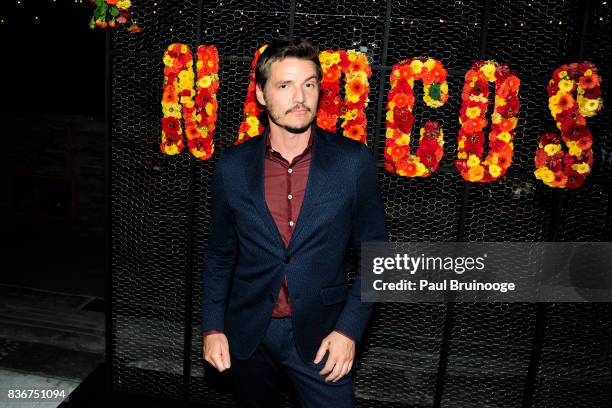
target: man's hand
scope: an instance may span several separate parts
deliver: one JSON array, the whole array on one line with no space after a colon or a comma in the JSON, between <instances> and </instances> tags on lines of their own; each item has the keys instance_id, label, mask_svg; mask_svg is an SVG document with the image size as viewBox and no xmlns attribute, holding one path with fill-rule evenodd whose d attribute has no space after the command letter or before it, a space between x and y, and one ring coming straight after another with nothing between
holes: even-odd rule
<instances>
[{"instance_id":1,"label":"man's hand","mask_svg":"<svg viewBox=\"0 0 612 408\"><path fill-rule=\"evenodd\" d=\"M324 356L327 350L329 350L329 355L325 365L319 373L323 376L331 372L324 380L335 382L347 374L351 369L355 354L355 341L337 331L333 331L323 339L315 357L314 363L316 364L320 362Z\"/></svg>"},{"instance_id":2,"label":"man's hand","mask_svg":"<svg viewBox=\"0 0 612 408\"><path fill-rule=\"evenodd\" d=\"M204 359L220 372L230 368L230 360L228 340L224 333L212 333L204 336L203 345L203 351Z\"/></svg>"}]
</instances>

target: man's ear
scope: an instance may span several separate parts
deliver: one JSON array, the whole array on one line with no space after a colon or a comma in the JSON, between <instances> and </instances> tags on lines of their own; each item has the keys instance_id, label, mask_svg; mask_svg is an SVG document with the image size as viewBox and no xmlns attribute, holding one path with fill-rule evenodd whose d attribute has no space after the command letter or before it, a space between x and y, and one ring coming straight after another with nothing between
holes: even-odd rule
<instances>
[{"instance_id":1,"label":"man's ear","mask_svg":"<svg viewBox=\"0 0 612 408\"><path fill-rule=\"evenodd\" d=\"M266 106L264 97L262 89L261 89L259 84L257 84L256 87L256 97L258 101L262 106Z\"/></svg>"}]
</instances>

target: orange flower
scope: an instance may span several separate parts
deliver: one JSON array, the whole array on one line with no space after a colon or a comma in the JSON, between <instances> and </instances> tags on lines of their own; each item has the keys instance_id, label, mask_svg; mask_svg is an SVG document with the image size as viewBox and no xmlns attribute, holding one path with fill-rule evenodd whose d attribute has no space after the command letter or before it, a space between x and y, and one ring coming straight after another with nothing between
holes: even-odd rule
<instances>
[{"instance_id":1,"label":"orange flower","mask_svg":"<svg viewBox=\"0 0 612 408\"><path fill-rule=\"evenodd\" d=\"M478 181L482 179L484 175L484 167L480 165L470 167L468 171L469 180L472 181Z\"/></svg>"},{"instance_id":2,"label":"orange flower","mask_svg":"<svg viewBox=\"0 0 612 408\"><path fill-rule=\"evenodd\" d=\"M498 164L502 169L507 168L510 166L512 159L512 151L513 150L509 149L508 150L504 150L497 152L498 154Z\"/></svg>"},{"instance_id":3,"label":"orange flower","mask_svg":"<svg viewBox=\"0 0 612 408\"><path fill-rule=\"evenodd\" d=\"M323 81L326 82L335 82L339 80L341 76L341 72L340 69L336 69L330 68L332 69L327 69L323 74Z\"/></svg>"},{"instance_id":4,"label":"orange flower","mask_svg":"<svg viewBox=\"0 0 612 408\"><path fill-rule=\"evenodd\" d=\"M592 75L584 76L581 77L579 81L580 86L584 89L591 89L595 87L596 86L600 85L601 81L601 77L594 73Z\"/></svg>"},{"instance_id":5,"label":"orange flower","mask_svg":"<svg viewBox=\"0 0 612 408\"><path fill-rule=\"evenodd\" d=\"M364 134L364 130L362 126L359 126L355 125L350 127L350 128L346 130L348 137L355 140L361 140L361 139Z\"/></svg>"},{"instance_id":6,"label":"orange flower","mask_svg":"<svg viewBox=\"0 0 612 408\"><path fill-rule=\"evenodd\" d=\"M349 82L348 86L351 92L357 95L361 95L365 92L367 88L364 83L358 80L354 80L350 82Z\"/></svg>"},{"instance_id":7,"label":"orange flower","mask_svg":"<svg viewBox=\"0 0 612 408\"><path fill-rule=\"evenodd\" d=\"M404 147L396 145L391 148L391 152L390 154L394 162L395 161L396 162L405 155Z\"/></svg>"},{"instance_id":8,"label":"orange flower","mask_svg":"<svg viewBox=\"0 0 612 408\"><path fill-rule=\"evenodd\" d=\"M178 103L178 96L173 87L174 86L169 86L168 85L167 90L165 90L162 97L163 103L172 104Z\"/></svg>"},{"instance_id":9,"label":"orange flower","mask_svg":"<svg viewBox=\"0 0 612 408\"><path fill-rule=\"evenodd\" d=\"M465 132L469 134L478 132L482 130L486 125L487 124L487 120L483 118L477 118L475 119L470 119L464 122L463 124L463 128Z\"/></svg>"},{"instance_id":10,"label":"orange flower","mask_svg":"<svg viewBox=\"0 0 612 408\"><path fill-rule=\"evenodd\" d=\"M411 77L412 77L413 73L411 66L408 64L403 64L399 69L399 78L407 80Z\"/></svg>"},{"instance_id":11,"label":"orange flower","mask_svg":"<svg viewBox=\"0 0 612 408\"><path fill-rule=\"evenodd\" d=\"M558 102L557 105L561 110L565 110L570 108L574 105L574 101L573 97L569 94L565 94L560 97Z\"/></svg>"},{"instance_id":12,"label":"orange flower","mask_svg":"<svg viewBox=\"0 0 612 408\"><path fill-rule=\"evenodd\" d=\"M260 109L256 103L254 102L248 102L247 104L246 102L245 109L246 113L253 116L257 116L259 114L260 110Z\"/></svg>"},{"instance_id":13,"label":"orange flower","mask_svg":"<svg viewBox=\"0 0 612 408\"><path fill-rule=\"evenodd\" d=\"M109 5L116 5L118 1L119 0L105 0L105 2Z\"/></svg>"},{"instance_id":14,"label":"orange flower","mask_svg":"<svg viewBox=\"0 0 612 408\"><path fill-rule=\"evenodd\" d=\"M407 94L402 93L398 93L393 97L392 101L394 104L396 108L401 108L405 107L409 105L409 99Z\"/></svg>"},{"instance_id":15,"label":"orange flower","mask_svg":"<svg viewBox=\"0 0 612 408\"><path fill-rule=\"evenodd\" d=\"M558 171L554 173L554 179L550 184L551 187L556 187L565 186L567 183L568 178L566 174L562 171Z\"/></svg>"}]
</instances>

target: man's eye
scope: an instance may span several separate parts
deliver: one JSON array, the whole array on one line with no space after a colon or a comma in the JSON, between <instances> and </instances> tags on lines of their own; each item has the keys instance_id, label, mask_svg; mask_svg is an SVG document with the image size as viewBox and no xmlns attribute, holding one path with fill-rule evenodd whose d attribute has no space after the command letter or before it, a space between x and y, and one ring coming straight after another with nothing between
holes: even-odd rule
<instances>
[{"instance_id":1,"label":"man's eye","mask_svg":"<svg viewBox=\"0 0 612 408\"><path fill-rule=\"evenodd\" d=\"M285 84L283 84L278 87L280 88L286 88L287 85Z\"/></svg>"}]
</instances>

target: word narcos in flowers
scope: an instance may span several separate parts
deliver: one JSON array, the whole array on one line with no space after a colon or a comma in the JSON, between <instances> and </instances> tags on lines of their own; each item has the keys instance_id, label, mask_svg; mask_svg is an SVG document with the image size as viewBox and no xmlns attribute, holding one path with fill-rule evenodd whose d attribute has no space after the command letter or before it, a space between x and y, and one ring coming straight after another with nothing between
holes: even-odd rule
<instances>
[{"instance_id":1,"label":"word narcos in flowers","mask_svg":"<svg viewBox=\"0 0 612 408\"><path fill-rule=\"evenodd\" d=\"M499 64L493 61L476 61L466 74L461 98L462 102L459 119L461 126L458 137L458 156L455 165L464 179L471 182L490 182L498 179L505 174L512 161L513 151L514 130L517 125L520 105L518 95L520 84L519 78L509 70L508 66ZM495 94L494 111L491 116L491 129L488 136L490 150L486 158L482 160L485 137L483 129L488 123L485 117L489 103L489 82L495 82Z\"/></svg>"},{"instance_id":2,"label":"word narcos in flowers","mask_svg":"<svg viewBox=\"0 0 612 408\"><path fill-rule=\"evenodd\" d=\"M183 44L175 43L168 47L163 57L164 67L164 75L162 105L163 117L160 150L169 155L178 154L184 147L181 119L183 119L190 152L199 159L204 160L211 158L214 151L213 134L217 117L218 103L216 97L219 85L218 70L219 66L217 49L213 46L200 45L197 51L198 59L196 64L197 72L196 91L194 85L193 58L188 46Z\"/></svg>"},{"instance_id":3,"label":"word narcos in flowers","mask_svg":"<svg viewBox=\"0 0 612 408\"><path fill-rule=\"evenodd\" d=\"M459 115L458 153L455 165L464 179L471 182L491 182L503 177L512 161L514 132L518 122L520 80L507 66L493 61L476 61L465 75ZM535 159L535 177L551 187L574 189L580 187L591 170L593 161L592 136L586 125L586 117L595 116L603 106L600 84L602 79L593 63L586 62L563 65L556 70L548 86L549 108L562 134L546 133L540 137ZM164 82L163 86L161 151L170 155L178 154L184 147L181 119L183 120L191 154L203 160L212 157L214 146L212 137L217 117L217 91L219 86L217 49L213 46L198 47L197 82L194 77L192 56L187 45L176 43L170 45L164 55ZM409 144L414 118L412 112L415 101L413 89L415 80L424 81L424 102L433 109L442 106L448 101L447 72L439 60L418 56L393 65L390 79L391 85L387 103L384 165L387 171L401 176L426 177L436 171L443 154L443 132L439 123L428 121L421 130L417 154L411 154ZM325 50L319 56L323 71L317 123L321 128L334 132L340 117L344 136L365 143L367 122L364 110L368 104L369 82L372 72L365 54L357 51ZM256 101L254 70L258 59L268 45L263 45L256 52L251 65L249 85L236 144L261 134L265 128L260 121L264 109ZM485 136L483 130L488 123L485 117L489 103L489 82L495 83L494 111L491 116L491 129L488 135L490 153L483 159ZM340 99L340 81L345 74L345 100ZM566 153L562 148L562 142L569 148Z\"/></svg>"},{"instance_id":4,"label":"word narcos in flowers","mask_svg":"<svg viewBox=\"0 0 612 408\"><path fill-rule=\"evenodd\" d=\"M384 152L384 165L387 171L401 176L416 177L426 177L435 172L443 155L443 134L441 126L437 122L427 121L424 127L420 129L420 137L416 154L410 153L410 139L414 118L412 111L415 103L415 99L413 89L415 80L421 80L424 85L424 101L429 107L438 108L444 105L448 99L447 71L440 61L429 58L419 57L406 60L394 65L390 74L391 88L387 97L386 130L386 136Z\"/></svg>"},{"instance_id":5,"label":"word narcos in flowers","mask_svg":"<svg viewBox=\"0 0 612 408\"><path fill-rule=\"evenodd\" d=\"M597 69L595 65L589 62L565 64L555 70L547 88L549 99L549 109L562 135L547 133L540 136L535 158L535 176L549 187L575 189L581 186L591 170L593 162L593 153L592 149L593 137L586 124L586 117L595 116L603 106L603 101L600 88L601 78L597 73ZM568 151L562 150L562 142L567 146ZM576 99L572 96L576 92Z\"/></svg>"}]
</instances>

